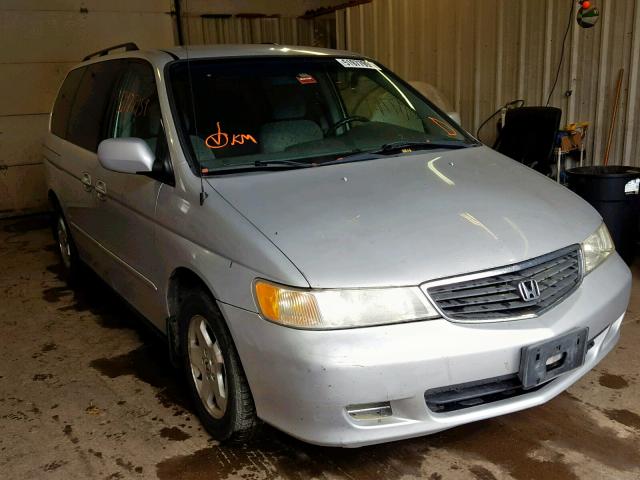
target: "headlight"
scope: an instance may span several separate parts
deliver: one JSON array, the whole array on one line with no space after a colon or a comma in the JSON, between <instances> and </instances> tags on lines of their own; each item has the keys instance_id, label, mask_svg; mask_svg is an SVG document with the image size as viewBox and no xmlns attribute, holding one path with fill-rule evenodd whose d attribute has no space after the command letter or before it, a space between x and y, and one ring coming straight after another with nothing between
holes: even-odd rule
<instances>
[{"instance_id":1,"label":"headlight","mask_svg":"<svg viewBox=\"0 0 640 480\"><path fill-rule=\"evenodd\" d=\"M335 329L403 322L422 319L435 318L439 316L418 287L378 288L372 289L318 290L300 289L273 284L262 280L257 280L254 286L255 298L262 316L271 321L288 326L307 329Z\"/></svg>"},{"instance_id":2,"label":"headlight","mask_svg":"<svg viewBox=\"0 0 640 480\"><path fill-rule=\"evenodd\" d=\"M615 251L615 248L609 232L604 223L602 223L596 231L581 243L584 261L584 273L587 274L603 262L609 255Z\"/></svg>"}]
</instances>

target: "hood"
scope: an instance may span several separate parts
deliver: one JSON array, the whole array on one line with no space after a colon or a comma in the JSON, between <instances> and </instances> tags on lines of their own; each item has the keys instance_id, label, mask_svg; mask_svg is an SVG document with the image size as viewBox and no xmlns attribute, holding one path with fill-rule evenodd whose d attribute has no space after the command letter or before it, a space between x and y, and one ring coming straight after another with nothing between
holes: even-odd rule
<instances>
[{"instance_id":1,"label":"hood","mask_svg":"<svg viewBox=\"0 0 640 480\"><path fill-rule=\"evenodd\" d=\"M570 191L536 172L484 146L459 150L443 150L312 168L263 173L214 177L210 184L260 230L297 266L313 288L417 285L429 280L507 265L538 256L582 241L597 228L601 220L593 208Z\"/></svg>"}]
</instances>

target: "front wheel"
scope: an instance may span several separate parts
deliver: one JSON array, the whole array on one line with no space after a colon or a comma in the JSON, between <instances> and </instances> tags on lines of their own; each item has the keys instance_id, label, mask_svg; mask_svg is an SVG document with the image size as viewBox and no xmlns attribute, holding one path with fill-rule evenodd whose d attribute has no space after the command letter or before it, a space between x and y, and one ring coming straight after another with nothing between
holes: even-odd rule
<instances>
[{"instance_id":1,"label":"front wheel","mask_svg":"<svg viewBox=\"0 0 640 480\"><path fill-rule=\"evenodd\" d=\"M203 292L196 292L188 295L181 303L178 319L182 357L182 365L198 415L205 429L217 440L232 443L242 443L252 438L257 430L258 421L252 396L236 350L223 318L210 295Z\"/></svg>"}]
</instances>

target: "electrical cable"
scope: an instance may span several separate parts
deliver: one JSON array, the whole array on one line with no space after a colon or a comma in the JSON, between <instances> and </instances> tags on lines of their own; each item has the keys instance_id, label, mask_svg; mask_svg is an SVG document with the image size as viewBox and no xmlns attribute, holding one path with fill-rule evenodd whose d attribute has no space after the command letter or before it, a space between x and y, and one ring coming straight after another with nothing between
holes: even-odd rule
<instances>
[{"instance_id":1,"label":"electrical cable","mask_svg":"<svg viewBox=\"0 0 640 480\"><path fill-rule=\"evenodd\" d=\"M518 99L506 103L497 110L483 121L476 131L476 138L480 141L480 132L483 127L492 119L497 115L504 109L514 108L518 108L524 106L525 102L523 99ZM519 103L518 107L514 106Z\"/></svg>"},{"instance_id":2,"label":"electrical cable","mask_svg":"<svg viewBox=\"0 0 640 480\"><path fill-rule=\"evenodd\" d=\"M548 97L546 104L546 106L549 106L550 100L555 89L558 81L564 57L566 40L568 33L570 29L573 15L574 1L576 0L569 0L570 6L569 15L566 29L563 38L561 50L561 54L554 82Z\"/></svg>"}]
</instances>

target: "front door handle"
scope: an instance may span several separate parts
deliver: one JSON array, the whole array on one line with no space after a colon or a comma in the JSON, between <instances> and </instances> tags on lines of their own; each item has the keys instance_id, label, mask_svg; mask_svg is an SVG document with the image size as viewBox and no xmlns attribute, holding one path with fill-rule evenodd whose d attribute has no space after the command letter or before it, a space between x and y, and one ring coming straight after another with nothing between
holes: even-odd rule
<instances>
[{"instance_id":1,"label":"front door handle","mask_svg":"<svg viewBox=\"0 0 640 480\"><path fill-rule=\"evenodd\" d=\"M90 174L86 172L83 172L81 177L81 181L83 185L83 187L86 192L90 192L93 188L92 184L92 180Z\"/></svg>"},{"instance_id":2,"label":"front door handle","mask_svg":"<svg viewBox=\"0 0 640 480\"><path fill-rule=\"evenodd\" d=\"M103 201L106 200L107 190L107 189L106 185L104 181L98 180L95 185L95 191L96 189L98 199Z\"/></svg>"}]
</instances>

